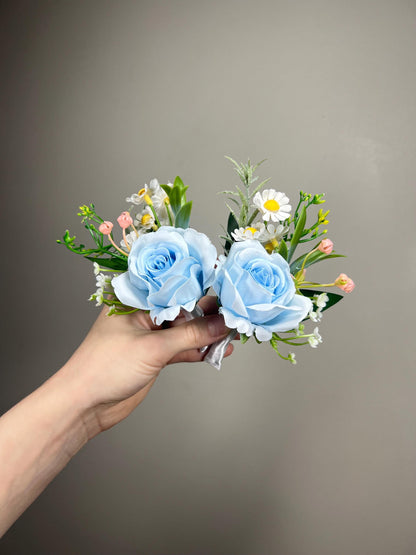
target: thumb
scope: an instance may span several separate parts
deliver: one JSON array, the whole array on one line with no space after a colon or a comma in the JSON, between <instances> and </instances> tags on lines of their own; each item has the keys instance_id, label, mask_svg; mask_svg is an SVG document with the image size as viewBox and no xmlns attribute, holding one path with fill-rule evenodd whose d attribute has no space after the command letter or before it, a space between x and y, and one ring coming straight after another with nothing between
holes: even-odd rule
<instances>
[{"instance_id":1,"label":"thumb","mask_svg":"<svg viewBox=\"0 0 416 555\"><path fill-rule=\"evenodd\" d=\"M166 354L168 360L183 351L200 348L211 344L227 335L229 330L225 325L223 315L215 314L192 320L185 323L162 331L164 335L164 347Z\"/></svg>"}]
</instances>

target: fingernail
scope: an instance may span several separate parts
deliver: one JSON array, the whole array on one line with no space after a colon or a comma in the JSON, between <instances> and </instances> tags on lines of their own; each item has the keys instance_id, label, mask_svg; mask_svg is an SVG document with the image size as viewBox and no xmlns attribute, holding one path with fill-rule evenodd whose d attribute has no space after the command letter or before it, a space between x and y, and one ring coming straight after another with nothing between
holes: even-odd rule
<instances>
[{"instance_id":1,"label":"fingernail","mask_svg":"<svg viewBox=\"0 0 416 555\"><path fill-rule=\"evenodd\" d=\"M224 319L222 315L217 314L209 317L208 322L208 330L209 334L213 337L217 337L225 334L229 331L225 324Z\"/></svg>"}]
</instances>

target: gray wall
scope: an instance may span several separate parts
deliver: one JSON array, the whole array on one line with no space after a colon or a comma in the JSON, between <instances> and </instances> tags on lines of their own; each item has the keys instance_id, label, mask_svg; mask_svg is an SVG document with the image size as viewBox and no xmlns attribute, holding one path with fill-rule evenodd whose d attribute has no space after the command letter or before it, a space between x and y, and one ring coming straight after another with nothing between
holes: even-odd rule
<instances>
[{"instance_id":1,"label":"gray wall","mask_svg":"<svg viewBox=\"0 0 416 555\"><path fill-rule=\"evenodd\" d=\"M143 405L123 423L88 444L0 542L1 553L25 554L268 555L411 555L416 553L416 378L414 358L415 207L416 86L416 4L414 0L383 1L276 0L148 1L18 1L1 2L2 68L2 322L3 356L0 399L2 412L39 385L67 360L95 319L98 310L86 300L95 287L90 265L54 243L67 227L86 240L76 215L78 204L94 202L102 216L113 219L125 206L124 197L154 176L163 181L182 175L194 201L193 226L215 238L227 212L216 193L236 182L224 153L241 160L269 158L260 172L293 199L299 189L325 193L331 212L330 237L348 259L324 263L316 274L334 277L343 270L354 278L358 288L324 319L321 327L324 343L317 349L299 348L297 367L281 362L268 347L238 346L219 374L207 365L178 365L165 370Z\"/></svg>"}]
</instances>

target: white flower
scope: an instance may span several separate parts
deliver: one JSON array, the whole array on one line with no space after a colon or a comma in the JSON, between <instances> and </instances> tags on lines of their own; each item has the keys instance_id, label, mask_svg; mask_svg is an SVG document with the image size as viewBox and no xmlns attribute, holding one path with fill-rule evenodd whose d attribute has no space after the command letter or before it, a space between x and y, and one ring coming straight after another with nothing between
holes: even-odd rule
<instances>
[{"instance_id":1,"label":"white flower","mask_svg":"<svg viewBox=\"0 0 416 555\"><path fill-rule=\"evenodd\" d=\"M243 227L234 230L231 234L235 241L242 241L254 239L255 240L260 240L265 227L263 223L255 224L253 226Z\"/></svg>"},{"instance_id":2,"label":"white flower","mask_svg":"<svg viewBox=\"0 0 416 555\"><path fill-rule=\"evenodd\" d=\"M289 228L281 224L275 224L269 223L264 229L261 236L260 241L263 242L269 242L274 239L279 242L289 229Z\"/></svg>"},{"instance_id":3,"label":"white flower","mask_svg":"<svg viewBox=\"0 0 416 555\"><path fill-rule=\"evenodd\" d=\"M313 299L314 304L320 309L323 309L326 305L329 299L328 295L326 293L322 293L314 296Z\"/></svg>"},{"instance_id":4,"label":"white flower","mask_svg":"<svg viewBox=\"0 0 416 555\"><path fill-rule=\"evenodd\" d=\"M146 183L138 192L133 194L129 197L126 198L126 202L131 203L137 205L143 204L145 195L149 193L149 187Z\"/></svg>"},{"instance_id":5,"label":"white flower","mask_svg":"<svg viewBox=\"0 0 416 555\"><path fill-rule=\"evenodd\" d=\"M253 199L253 204L261 211L263 219L267 221L271 220L275 222L286 220L289 216L291 210L291 206L289 203L289 199L284 193L271 189L265 189L264 191L256 193Z\"/></svg>"},{"instance_id":6,"label":"white flower","mask_svg":"<svg viewBox=\"0 0 416 555\"><path fill-rule=\"evenodd\" d=\"M105 289L107 285L111 283L112 278L111 276L107 276L101 273L96 276L96 287Z\"/></svg>"},{"instance_id":7,"label":"white flower","mask_svg":"<svg viewBox=\"0 0 416 555\"><path fill-rule=\"evenodd\" d=\"M318 327L315 327L312 335L308 337L308 341L310 345L312 348L316 348L318 345L318 344L322 343L322 338L320 334L319 333Z\"/></svg>"},{"instance_id":8,"label":"white flower","mask_svg":"<svg viewBox=\"0 0 416 555\"><path fill-rule=\"evenodd\" d=\"M116 313L116 307L115 305L111 305L111 307L109 307L109 311L108 311L107 315L110 316Z\"/></svg>"},{"instance_id":9,"label":"white flower","mask_svg":"<svg viewBox=\"0 0 416 555\"><path fill-rule=\"evenodd\" d=\"M154 194L156 192L160 189L161 189L158 181L156 178L152 178L149 185L150 193L150 194Z\"/></svg>"},{"instance_id":10,"label":"white flower","mask_svg":"<svg viewBox=\"0 0 416 555\"><path fill-rule=\"evenodd\" d=\"M166 204L168 200L168 196L165 192L160 186L159 189L154 192L151 197L154 207L156 211L163 210L166 214Z\"/></svg>"},{"instance_id":11,"label":"white flower","mask_svg":"<svg viewBox=\"0 0 416 555\"><path fill-rule=\"evenodd\" d=\"M91 301L95 300L96 302L96 306L100 306L103 302L104 298L103 297L103 288L99 287L98 287L95 293L90 296L88 300Z\"/></svg>"},{"instance_id":12,"label":"white flower","mask_svg":"<svg viewBox=\"0 0 416 555\"><path fill-rule=\"evenodd\" d=\"M96 262L93 263L94 270L94 274L97 275L100 273L100 267L98 263Z\"/></svg>"},{"instance_id":13,"label":"white flower","mask_svg":"<svg viewBox=\"0 0 416 555\"><path fill-rule=\"evenodd\" d=\"M322 317L321 309L319 309L316 311L311 310L308 315L311 320L312 321L316 323L321 321Z\"/></svg>"},{"instance_id":14,"label":"white flower","mask_svg":"<svg viewBox=\"0 0 416 555\"><path fill-rule=\"evenodd\" d=\"M150 207L146 206L141 212L137 214L136 218L135 225L142 229L151 229L153 226L155 222L153 213Z\"/></svg>"},{"instance_id":15,"label":"white flower","mask_svg":"<svg viewBox=\"0 0 416 555\"><path fill-rule=\"evenodd\" d=\"M297 362L295 358L295 353L291 352L288 356L288 360L293 364L297 364Z\"/></svg>"},{"instance_id":16,"label":"white flower","mask_svg":"<svg viewBox=\"0 0 416 555\"><path fill-rule=\"evenodd\" d=\"M317 310L315 311L311 310L309 314L310 319L314 322L320 322L322 319L322 312L326 305L329 299L328 295L326 293L322 293L318 295L314 295L313 300L314 304L317 308Z\"/></svg>"},{"instance_id":17,"label":"white flower","mask_svg":"<svg viewBox=\"0 0 416 555\"><path fill-rule=\"evenodd\" d=\"M129 248L130 247L138 237L135 230L125 235L127 236L126 237ZM123 238L120 242L120 244L123 248L127 248L126 242L125 242Z\"/></svg>"},{"instance_id":18,"label":"white flower","mask_svg":"<svg viewBox=\"0 0 416 555\"><path fill-rule=\"evenodd\" d=\"M142 200L136 192L129 197L126 197L125 201L131 204L140 205L142 201Z\"/></svg>"}]
</instances>

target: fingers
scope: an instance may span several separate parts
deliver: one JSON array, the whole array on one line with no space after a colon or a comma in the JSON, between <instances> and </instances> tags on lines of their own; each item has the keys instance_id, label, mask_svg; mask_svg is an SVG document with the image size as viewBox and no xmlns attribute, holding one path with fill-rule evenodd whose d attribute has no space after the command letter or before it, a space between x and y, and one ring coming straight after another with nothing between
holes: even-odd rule
<instances>
[{"instance_id":1,"label":"fingers","mask_svg":"<svg viewBox=\"0 0 416 555\"><path fill-rule=\"evenodd\" d=\"M208 296L202 297L198 303L199 305L203 310L206 315L210 314L214 314L218 313L218 307L217 298L218 297L210 295L212 296Z\"/></svg>"},{"instance_id":2,"label":"fingers","mask_svg":"<svg viewBox=\"0 0 416 555\"><path fill-rule=\"evenodd\" d=\"M206 345L209 345L227 335L229 330L225 325L223 317L217 314L201 317L174 327L160 331L160 337L163 342L164 355L167 361L171 360L182 352L200 348Z\"/></svg>"},{"instance_id":3,"label":"fingers","mask_svg":"<svg viewBox=\"0 0 416 555\"><path fill-rule=\"evenodd\" d=\"M195 350L184 351L178 354L171 359L168 363L169 364L179 363L184 362L199 362L203 360L207 352L201 353L200 349L193 349ZM225 353L224 357L227 357L231 355L235 347L231 344L229 344Z\"/></svg>"}]
</instances>

